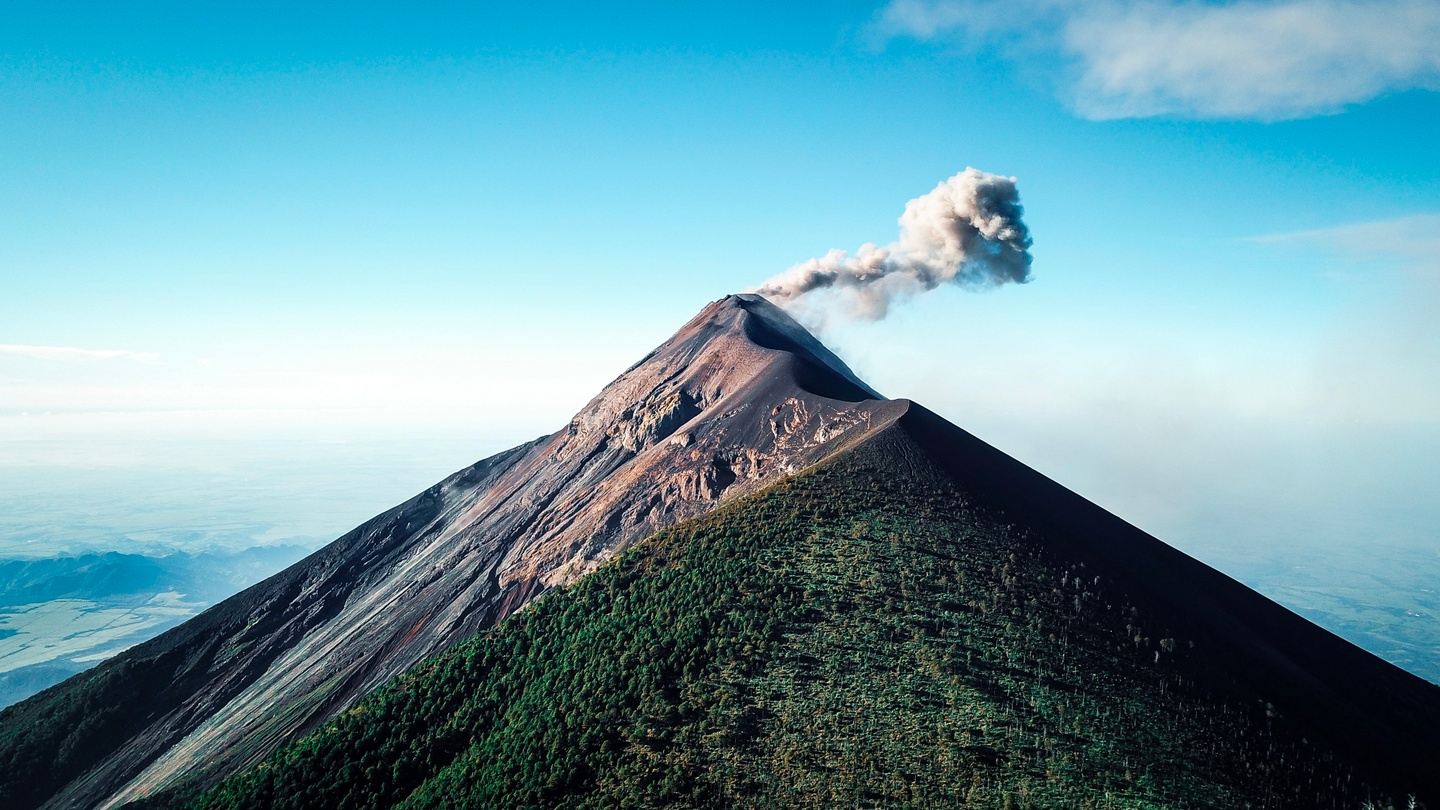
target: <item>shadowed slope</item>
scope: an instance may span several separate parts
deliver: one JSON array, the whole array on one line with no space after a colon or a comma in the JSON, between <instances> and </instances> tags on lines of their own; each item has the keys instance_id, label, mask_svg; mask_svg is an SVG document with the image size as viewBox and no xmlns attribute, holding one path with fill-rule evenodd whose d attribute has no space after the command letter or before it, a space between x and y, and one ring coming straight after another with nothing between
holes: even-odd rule
<instances>
[{"instance_id":1,"label":"shadowed slope","mask_svg":"<svg viewBox=\"0 0 1440 810\"><path fill-rule=\"evenodd\" d=\"M757 296L732 296L711 304L660 347L614 381L557 433L487 459L377 517L296 565L167 633L0 714L0 806L113 806L181 782L208 783L262 757L275 747L322 722L420 659L496 622L548 588L575 580L636 539L798 470L890 421L904 406L881 399L785 314Z\"/></svg>"},{"instance_id":2,"label":"shadowed slope","mask_svg":"<svg viewBox=\"0 0 1440 810\"><path fill-rule=\"evenodd\" d=\"M1138 529L918 405L911 405L898 424L967 496L1044 538L1055 550L1119 578L1134 598L1154 606L1156 615L1134 623L1152 643L1160 632L1171 637L1183 632L1204 640L1209 678L1229 682L1271 706L1271 713L1323 738L1351 764L1383 782L1440 801L1440 688L1362 649L1281 606L1253 590Z\"/></svg>"}]
</instances>

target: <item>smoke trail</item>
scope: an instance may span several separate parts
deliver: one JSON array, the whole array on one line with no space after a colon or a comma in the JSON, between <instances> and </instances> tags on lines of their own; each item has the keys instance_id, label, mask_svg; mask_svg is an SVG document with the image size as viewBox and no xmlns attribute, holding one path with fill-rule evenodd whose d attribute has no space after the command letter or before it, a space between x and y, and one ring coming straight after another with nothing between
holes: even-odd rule
<instances>
[{"instance_id":1,"label":"smoke trail","mask_svg":"<svg viewBox=\"0 0 1440 810\"><path fill-rule=\"evenodd\" d=\"M873 320L883 319L892 303L899 298L931 290L947 282L967 287L982 288L1029 281L1032 258L1029 251L1032 242L1024 221L1015 179L967 168L924 195L909 201L899 219L900 233L897 241L885 247L866 242L853 254L838 249L796 265L761 285L756 291L782 306L790 306L814 291L830 289L849 297L855 316Z\"/></svg>"}]
</instances>

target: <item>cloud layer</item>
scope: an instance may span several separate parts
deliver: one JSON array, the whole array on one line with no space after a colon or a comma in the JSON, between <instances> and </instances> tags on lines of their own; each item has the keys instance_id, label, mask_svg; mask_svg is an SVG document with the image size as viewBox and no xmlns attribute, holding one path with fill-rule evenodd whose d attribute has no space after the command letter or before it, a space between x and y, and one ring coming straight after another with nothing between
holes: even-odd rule
<instances>
[{"instance_id":1,"label":"cloud layer","mask_svg":"<svg viewBox=\"0 0 1440 810\"><path fill-rule=\"evenodd\" d=\"M84 360L124 360L148 363L159 362L158 354L114 349L95 349L17 344L0 344L0 355L16 356L39 360L63 361Z\"/></svg>"},{"instance_id":2,"label":"cloud layer","mask_svg":"<svg viewBox=\"0 0 1440 810\"><path fill-rule=\"evenodd\" d=\"M837 249L796 265L761 285L756 291L785 306L818 290L835 290L849 299L853 315L872 320L883 318L895 299L931 290L946 282L975 288L1028 282L1031 262L1029 233L1024 221L1015 179L968 168L937 185L929 194L910 200L899 220L899 239L886 247L867 242L853 254Z\"/></svg>"},{"instance_id":3,"label":"cloud layer","mask_svg":"<svg viewBox=\"0 0 1440 810\"><path fill-rule=\"evenodd\" d=\"M1294 0L1206 3L1169 0L1016 0L1002 5L972 0L893 0L881 13L877 29L885 37L903 36L926 40L954 39L971 46L1001 44L1016 58L1048 53L1059 56L1068 66L1063 92L1079 114L1096 119L1170 115L1209 118L1287 119L1334 112L1394 90L1440 87L1440 2L1433 0Z\"/></svg>"}]
</instances>

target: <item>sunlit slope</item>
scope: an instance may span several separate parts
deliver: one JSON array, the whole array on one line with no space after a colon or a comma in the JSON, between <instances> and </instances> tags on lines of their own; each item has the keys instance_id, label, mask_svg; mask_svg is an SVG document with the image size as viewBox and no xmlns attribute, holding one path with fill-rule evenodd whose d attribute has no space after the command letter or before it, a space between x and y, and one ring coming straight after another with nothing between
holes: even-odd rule
<instances>
[{"instance_id":1,"label":"sunlit slope","mask_svg":"<svg viewBox=\"0 0 1440 810\"><path fill-rule=\"evenodd\" d=\"M207 788L321 725L417 662L487 629L546 590L572 582L655 531L761 489L884 428L906 408L877 394L782 310L755 296L736 295L710 303L676 333L605 387L560 430L462 469L395 508L387 510L296 564L181 625L0 713L0 808L118 807L158 792Z\"/></svg>"}]
</instances>

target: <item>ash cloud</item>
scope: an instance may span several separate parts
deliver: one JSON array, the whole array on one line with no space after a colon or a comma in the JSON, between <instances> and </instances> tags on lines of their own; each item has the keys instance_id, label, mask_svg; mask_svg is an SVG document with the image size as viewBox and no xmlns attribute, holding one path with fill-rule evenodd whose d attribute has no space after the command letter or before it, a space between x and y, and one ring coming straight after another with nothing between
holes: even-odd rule
<instances>
[{"instance_id":1,"label":"ash cloud","mask_svg":"<svg viewBox=\"0 0 1440 810\"><path fill-rule=\"evenodd\" d=\"M1029 281L1032 258L1029 251L1032 241L1024 221L1015 179L969 168L938 184L931 192L908 202L899 220L900 232L897 241L885 246L867 243L852 253L837 249L795 265L754 290L780 305L790 307L814 293L829 290L847 299L855 316L871 320L883 319L894 301L934 289L946 283L971 288L986 288Z\"/></svg>"}]
</instances>

